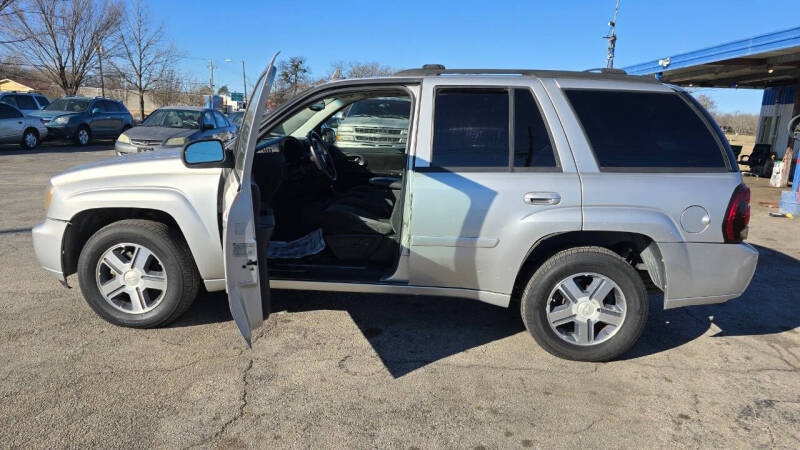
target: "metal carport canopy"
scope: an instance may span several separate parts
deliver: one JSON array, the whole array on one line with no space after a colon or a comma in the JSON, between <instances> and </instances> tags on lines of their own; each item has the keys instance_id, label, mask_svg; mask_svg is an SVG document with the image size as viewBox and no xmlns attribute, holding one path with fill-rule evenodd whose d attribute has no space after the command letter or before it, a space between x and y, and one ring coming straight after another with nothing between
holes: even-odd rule
<instances>
[{"instance_id":1,"label":"metal carport canopy","mask_svg":"<svg viewBox=\"0 0 800 450\"><path fill-rule=\"evenodd\" d=\"M800 27L771 33L690 52L671 56L624 68L627 73L633 75L654 75L663 82L683 86L731 88L748 88L763 89L767 87L794 84L800 80Z\"/></svg>"}]
</instances>

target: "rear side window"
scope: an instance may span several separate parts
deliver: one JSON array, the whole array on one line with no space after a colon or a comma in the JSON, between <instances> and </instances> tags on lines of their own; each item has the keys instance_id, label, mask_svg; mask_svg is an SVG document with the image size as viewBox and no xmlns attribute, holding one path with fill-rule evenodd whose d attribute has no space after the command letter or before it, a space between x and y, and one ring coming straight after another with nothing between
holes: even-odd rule
<instances>
[{"instance_id":1,"label":"rear side window","mask_svg":"<svg viewBox=\"0 0 800 450\"><path fill-rule=\"evenodd\" d=\"M16 97L16 101L19 108L25 110L37 110L38 108L37 104L31 96L18 95L14 97Z\"/></svg>"},{"instance_id":2,"label":"rear side window","mask_svg":"<svg viewBox=\"0 0 800 450\"><path fill-rule=\"evenodd\" d=\"M8 95L1 97L0 102L2 102L16 107L17 103L15 97L17 96Z\"/></svg>"},{"instance_id":3,"label":"rear side window","mask_svg":"<svg viewBox=\"0 0 800 450\"><path fill-rule=\"evenodd\" d=\"M507 167L509 162L509 95L507 90L440 89L436 94L434 118L434 129L431 165L441 167Z\"/></svg>"},{"instance_id":4,"label":"rear side window","mask_svg":"<svg viewBox=\"0 0 800 450\"><path fill-rule=\"evenodd\" d=\"M107 100L103 102L105 107L108 112L121 112L120 105L116 102Z\"/></svg>"},{"instance_id":5,"label":"rear side window","mask_svg":"<svg viewBox=\"0 0 800 450\"><path fill-rule=\"evenodd\" d=\"M728 170L721 147L711 130L692 107L676 93L628 92L597 90L567 90L566 94L583 128L601 169L684 169L691 168Z\"/></svg>"},{"instance_id":6,"label":"rear side window","mask_svg":"<svg viewBox=\"0 0 800 450\"><path fill-rule=\"evenodd\" d=\"M557 167L553 145L540 111L529 89L514 89L514 167Z\"/></svg>"},{"instance_id":7,"label":"rear side window","mask_svg":"<svg viewBox=\"0 0 800 450\"><path fill-rule=\"evenodd\" d=\"M7 104L0 103L0 119L6 119L19 118L23 116L19 111L12 107Z\"/></svg>"}]
</instances>

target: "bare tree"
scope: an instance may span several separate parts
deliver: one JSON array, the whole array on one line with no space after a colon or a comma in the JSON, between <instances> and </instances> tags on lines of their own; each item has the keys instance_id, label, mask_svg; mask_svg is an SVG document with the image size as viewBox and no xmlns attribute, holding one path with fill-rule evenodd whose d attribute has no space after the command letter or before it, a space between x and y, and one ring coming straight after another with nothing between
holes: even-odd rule
<instances>
[{"instance_id":1,"label":"bare tree","mask_svg":"<svg viewBox=\"0 0 800 450\"><path fill-rule=\"evenodd\" d=\"M296 95L299 90L301 85L308 82L310 70L307 64L305 57L290 57L288 61L282 61L279 65L279 81L288 89L292 96Z\"/></svg>"},{"instance_id":2,"label":"bare tree","mask_svg":"<svg viewBox=\"0 0 800 450\"><path fill-rule=\"evenodd\" d=\"M121 15L121 5L115 0L19 0L20 7L0 17L0 26L7 40L5 44L13 54L18 55L34 67L48 79L59 86L66 95L74 95L82 84L88 72L95 67L98 49L113 36L117 29Z\"/></svg>"},{"instance_id":3,"label":"bare tree","mask_svg":"<svg viewBox=\"0 0 800 450\"><path fill-rule=\"evenodd\" d=\"M717 105L713 99L706 95L702 94L695 96L695 98L708 112L713 113L716 111Z\"/></svg>"},{"instance_id":4,"label":"bare tree","mask_svg":"<svg viewBox=\"0 0 800 450\"><path fill-rule=\"evenodd\" d=\"M140 116L144 119L144 96L172 67L179 55L172 44L167 45L164 26L163 22L155 22L149 9L141 0L136 0L131 10L125 12L121 26L117 46L119 50L119 57L111 60L112 65L119 74L139 95Z\"/></svg>"},{"instance_id":5,"label":"bare tree","mask_svg":"<svg viewBox=\"0 0 800 450\"><path fill-rule=\"evenodd\" d=\"M339 61L332 63L328 76L326 78L330 79L351 78L369 78L387 76L392 75L396 70L389 66L384 66L377 62L363 62L351 61L347 63Z\"/></svg>"},{"instance_id":6,"label":"bare tree","mask_svg":"<svg viewBox=\"0 0 800 450\"><path fill-rule=\"evenodd\" d=\"M14 0L0 0L0 14L6 14L4 11L12 4L16 1Z\"/></svg>"}]
</instances>

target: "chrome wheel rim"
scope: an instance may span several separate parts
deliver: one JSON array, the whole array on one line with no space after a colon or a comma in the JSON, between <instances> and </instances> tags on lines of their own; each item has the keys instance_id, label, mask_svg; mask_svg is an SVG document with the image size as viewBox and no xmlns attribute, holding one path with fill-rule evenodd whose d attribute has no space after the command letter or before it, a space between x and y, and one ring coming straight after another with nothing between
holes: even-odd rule
<instances>
[{"instance_id":1,"label":"chrome wheel rim","mask_svg":"<svg viewBox=\"0 0 800 450\"><path fill-rule=\"evenodd\" d=\"M572 344L586 346L601 344L612 338L619 330L624 322L627 308L624 295L618 285L608 277L597 273L579 273L568 277L558 283L549 296L545 307L546 317L551 328L559 338Z\"/></svg>"},{"instance_id":2,"label":"chrome wheel rim","mask_svg":"<svg viewBox=\"0 0 800 450\"><path fill-rule=\"evenodd\" d=\"M37 146L38 142L38 140L35 134L31 132L30 132L25 135L25 143L28 148L33 148Z\"/></svg>"},{"instance_id":3,"label":"chrome wheel rim","mask_svg":"<svg viewBox=\"0 0 800 450\"><path fill-rule=\"evenodd\" d=\"M89 137L88 132L84 129L80 129L78 132L78 136L79 142L83 145L87 144L89 139Z\"/></svg>"},{"instance_id":4,"label":"chrome wheel rim","mask_svg":"<svg viewBox=\"0 0 800 450\"><path fill-rule=\"evenodd\" d=\"M130 314L144 314L156 308L163 299L167 290L167 275L159 258L150 250L143 245L130 243L122 243L111 247L102 254L97 264L96 271L96 281L99 291L107 303L120 311Z\"/></svg>"}]
</instances>

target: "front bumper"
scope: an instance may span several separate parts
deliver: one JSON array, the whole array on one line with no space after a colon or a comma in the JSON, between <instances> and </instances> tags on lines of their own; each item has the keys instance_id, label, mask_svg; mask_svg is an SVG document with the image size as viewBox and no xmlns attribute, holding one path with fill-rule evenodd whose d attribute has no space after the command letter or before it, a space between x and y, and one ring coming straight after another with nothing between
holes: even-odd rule
<instances>
[{"instance_id":1,"label":"front bumper","mask_svg":"<svg viewBox=\"0 0 800 450\"><path fill-rule=\"evenodd\" d=\"M145 152L154 151L173 150L177 148L182 148L182 146L168 146L160 145L144 147L138 147L132 144L128 143L122 143L118 141L115 144L115 149L117 156L121 156L131 154L141 153Z\"/></svg>"},{"instance_id":2,"label":"front bumper","mask_svg":"<svg viewBox=\"0 0 800 450\"><path fill-rule=\"evenodd\" d=\"M756 269L758 257L758 251L747 243L731 244L686 243L657 243L663 258L667 282L664 304L665 309L687 306L720 303L741 296L749 285Z\"/></svg>"},{"instance_id":3,"label":"front bumper","mask_svg":"<svg viewBox=\"0 0 800 450\"><path fill-rule=\"evenodd\" d=\"M53 276L65 284L66 280L63 270L62 258L63 244L63 236L70 222L47 218L44 222L35 226L32 231L33 239L33 244L36 257L42 267Z\"/></svg>"},{"instance_id":4,"label":"front bumper","mask_svg":"<svg viewBox=\"0 0 800 450\"><path fill-rule=\"evenodd\" d=\"M46 125L45 127L47 130L47 135L49 139L64 139L69 140L74 138L75 132L77 128L68 125L64 126L54 126Z\"/></svg>"}]
</instances>

